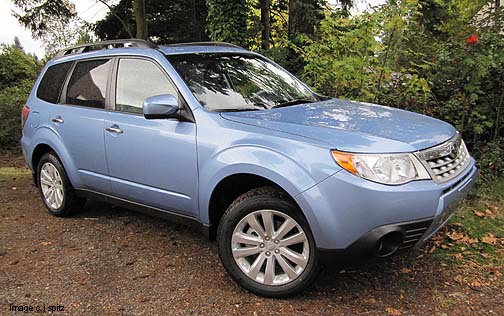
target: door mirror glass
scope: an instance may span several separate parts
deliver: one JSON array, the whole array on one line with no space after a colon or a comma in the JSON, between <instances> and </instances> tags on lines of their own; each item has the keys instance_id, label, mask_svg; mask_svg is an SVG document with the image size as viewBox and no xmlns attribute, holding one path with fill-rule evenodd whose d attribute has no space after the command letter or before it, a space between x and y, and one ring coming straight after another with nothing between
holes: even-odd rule
<instances>
[{"instance_id":1,"label":"door mirror glass","mask_svg":"<svg viewBox=\"0 0 504 316\"><path fill-rule=\"evenodd\" d=\"M143 114L146 119L177 118L178 106L178 100L176 96L171 94L164 94L150 97L145 100L143 104Z\"/></svg>"}]
</instances>

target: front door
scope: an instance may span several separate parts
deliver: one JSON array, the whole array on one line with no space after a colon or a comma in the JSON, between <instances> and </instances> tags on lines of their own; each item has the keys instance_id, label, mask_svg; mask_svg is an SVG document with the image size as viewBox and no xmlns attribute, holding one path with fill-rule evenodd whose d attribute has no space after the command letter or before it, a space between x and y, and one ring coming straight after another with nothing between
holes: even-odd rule
<instances>
[{"instance_id":1,"label":"front door","mask_svg":"<svg viewBox=\"0 0 504 316\"><path fill-rule=\"evenodd\" d=\"M117 62L117 73L115 83L115 96L112 97L114 109L108 113L105 122L105 144L109 173L113 195L134 202L195 217L198 215L197 202L197 184L196 125L192 122L184 122L174 119L145 119L142 113L143 101L149 97L162 94L173 94L179 98L179 104L183 105L183 100L167 75L154 61L138 58L120 58Z\"/></svg>"}]
</instances>

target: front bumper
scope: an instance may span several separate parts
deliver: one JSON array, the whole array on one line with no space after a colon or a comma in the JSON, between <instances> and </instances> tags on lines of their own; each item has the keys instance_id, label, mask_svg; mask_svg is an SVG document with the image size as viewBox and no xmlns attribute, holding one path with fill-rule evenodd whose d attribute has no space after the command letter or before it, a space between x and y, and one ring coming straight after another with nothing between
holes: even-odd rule
<instances>
[{"instance_id":1,"label":"front bumper","mask_svg":"<svg viewBox=\"0 0 504 316\"><path fill-rule=\"evenodd\" d=\"M422 220L384 225L371 230L348 247L344 249L318 249L320 260L324 266L332 266L335 262L338 266L351 265L357 265L373 258L383 258L405 250L410 249L422 243L426 234L433 225L433 219L424 219Z\"/></svg>"},{"instance_id":2,"label":"front bumper","mask_svg":"<svg viewBox=\"0 0 504 316\"><path fill-rule=\"evenodd\" d=\"M476 180L478 172L473 158L468 168L456 178L440 185L431 180L427 181L415 181L401 186L388 186L368 181L342 171L325 180L318 185L296 196L296 200L304 212L310 225L318 249L321 254L335 254L339 256L360 257L364 255L377 254L377 248L382 237L389 233L394 232L395 241L400 240L399 249L418 247L424 243L446 223L458 204L466 195Z\"/></svg>"}]
</instances>

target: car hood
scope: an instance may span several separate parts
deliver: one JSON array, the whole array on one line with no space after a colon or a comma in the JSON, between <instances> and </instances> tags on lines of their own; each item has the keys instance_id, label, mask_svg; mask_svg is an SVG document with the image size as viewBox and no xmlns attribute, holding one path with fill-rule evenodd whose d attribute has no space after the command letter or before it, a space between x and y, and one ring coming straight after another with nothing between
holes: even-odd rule
<instances>
[{"instance_id":1,"label":"car hood","mask_svg":"<svg viewBox=\"0 0 504 316\"><path fill-rule=\"evenodd\" d=\"M457 134L453 126L437 119L407 111L373 104L339 99L331 99L318 102L268 110L235 112L222 112L222 117L228 120L311 138L326 143L337 150L366 153L372 153L411 152L434 146L447 140Z\"/></svg>"}]
</instances>

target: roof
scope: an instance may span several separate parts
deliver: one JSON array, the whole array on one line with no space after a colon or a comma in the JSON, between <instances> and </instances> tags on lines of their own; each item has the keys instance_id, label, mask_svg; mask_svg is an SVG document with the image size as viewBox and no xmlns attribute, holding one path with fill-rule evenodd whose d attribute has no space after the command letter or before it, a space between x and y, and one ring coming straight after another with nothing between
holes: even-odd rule
<instances>
[{"instance_id":1,"label":"roof","mask_svg":"<svg viewBox=\"0 0 504 316\"><path fill-rule=\"evenodd\" d=\"M249 51L241 47L235 46L231 46L211 45L204 43L200 45L194 45L196 44L186 45L180 44L174 45L160 46L158 49L162 52L167 55L183 54L198 53L216 53L231 52L229 53L238 52L247 52Z\"/></svg>"},{"instance_id":2,"label":"roof","mask_svg":"<svg viewBox=\"0 0 504 316\"><path fill-rule=\"evenodd\" d=\"M59 52L56 56L56 58L72 55L77 56L82 53L97 52L109 52L112 50L121 50L134 48L147 49L154 49L168 55L178 54L197 53L230 52L243 52L248 50L241 47L229 43L219 42L202 42L180 43L163 46L159 46L148 41L137 39L122 39L120 40L114 40L99 42L76 45L65 49Z\"/></svg>"}]
</instances>

